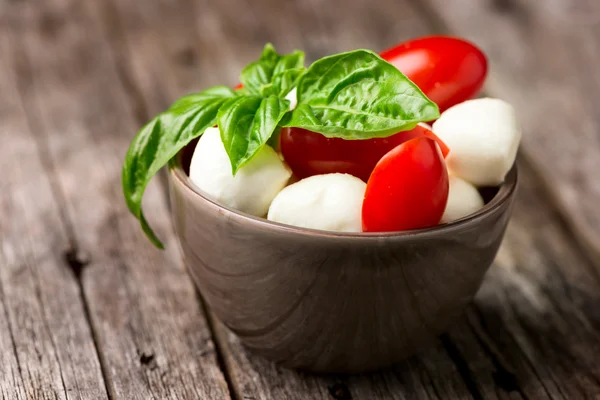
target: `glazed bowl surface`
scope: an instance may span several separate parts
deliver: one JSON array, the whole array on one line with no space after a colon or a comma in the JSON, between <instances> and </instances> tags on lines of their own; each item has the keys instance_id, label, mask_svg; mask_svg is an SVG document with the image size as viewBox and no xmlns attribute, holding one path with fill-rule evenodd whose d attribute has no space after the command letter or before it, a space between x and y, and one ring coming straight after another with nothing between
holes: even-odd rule
<instances>
[{"instance_id":1,"label":"glazed bowl surface","mask_svg":"<svg viewBox=\"0 0 600 400\"><path fill-rule=\"evenodd\" d=\"M477 291L499 248L509 219L518 181L516 165L509 173L504 183L497 189L482 191L488 203L477 213L452 223L415 231L371 234L359 233L353 234L319 231L287 226L237 212L215 203L193 184L185 172L190 159L183 151L169 168L170 194L174 224L187 268L203 297L216 316L239 337L243 344L256 353L289 367L319 372L358 372L382 368L400 361L432 342L462 313Z\"/></svg>"}]
</instances>

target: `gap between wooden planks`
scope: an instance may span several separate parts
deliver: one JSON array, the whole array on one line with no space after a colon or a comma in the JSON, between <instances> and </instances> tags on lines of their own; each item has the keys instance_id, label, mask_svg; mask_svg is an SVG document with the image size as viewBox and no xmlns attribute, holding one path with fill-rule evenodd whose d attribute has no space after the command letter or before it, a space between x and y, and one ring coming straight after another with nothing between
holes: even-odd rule
<instances>
[{"instance_id":1,"label":"gap between wooden planks","mask_svg":"<svg viewBox=\"0 0 600 400\"><path fill-rule=\"evenodd\" d=\"M0 359L0 394L4 399L101 398L106 396L104 381L77 279L65 264L66 251L71 247L70 227L64 221L59 202L54 195L54 183L46 171L52 167L34 133L35 123L23 112L27 106L16 85L19 80L13 70L24 62L10 47L9 41L13 36L1 29L0 40L0 144L0 169L4 172L0 184Z\"/></svg>"}]
</instances>

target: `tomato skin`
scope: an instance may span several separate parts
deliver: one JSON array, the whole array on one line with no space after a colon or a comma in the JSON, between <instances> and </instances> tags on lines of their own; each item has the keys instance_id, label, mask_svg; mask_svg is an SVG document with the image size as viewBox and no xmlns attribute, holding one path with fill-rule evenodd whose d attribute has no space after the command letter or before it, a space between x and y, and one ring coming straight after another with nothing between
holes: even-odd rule
<instances>
[{"instance_id":1,"label":"tomato skin","mask_svg":"<svg viewBox=\"0 0 600 400\"><path fill-rule=\"evenodd\" d=\"M454 105L475 97L481 89L487 76L488 66L487 59L482 51L473 44L462 39L446 36L427 36L402 43L380 53L381 57L395 66L417 85L427 96L439 106L441 112Z\"/></svg>"},{"instance_id":2,"label":"tomato skin","mask_svg":"<svg viewBox=\"0 0 600 400\"><path fill-rule=\"evenodd\" d=\"M408 141L396 147L386 154L377 164L368 181L362 208L362 223L364 232L393 232L430 227L439 223L444 212L447 201L449 188L449 180L446 166L441 153L434 140L424 137L420 137Z\"/></svg>"},{"instance_id":3,"label":"tomato skin","mask_svg":"<svg viewBox=\"0 0 600 400\"><path fill-rule=\"evenodd\" d=\"M386 138L380 138L360 140L346 140L338 138L328 138L319 133L312 132L301 128L283 128L281 132L280 147L284 158L296 176L302 179L312 175L332 173L346 173L356 176L366 182L376 164L388 151L412 138L423 136L427 136L438 140L444 154L448 153L448 148L428 129L420 125L411 130L400 132Z\"/></svg>"}]
</instances>

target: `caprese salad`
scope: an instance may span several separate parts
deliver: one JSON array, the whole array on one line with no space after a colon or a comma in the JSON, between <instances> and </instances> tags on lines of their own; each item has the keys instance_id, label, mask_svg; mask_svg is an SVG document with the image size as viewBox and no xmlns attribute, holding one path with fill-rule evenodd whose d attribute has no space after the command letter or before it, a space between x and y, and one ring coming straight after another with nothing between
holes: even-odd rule
<instances>
[{"instance_id":1,"label":"caprese salad","mask_svg":"<svg viewBox=\"0 0 600 400\"><path fill-rule=\"evenodd\" d=\"M289 225L330 231L353 232L393 232L429 227L463 218L484 206L478 187L500 185L514 163L521 135L513 107L500 99L477 98L487 74L487 60L482 51L463 39L441 36L430 36L403 43L379 54L361 49L325 57L305 68L303 52L281 55L268 43L259 59L241 70L240 85L233 89L220 85L183 97L144 126L133 140L125 160L122 177L124 194L129 208L154 244L163 246L146 221L141 206L143 193L150 179L184 147L198 136L189 170L190 180L203 192L218 203L245 213Z\"/></svg>"}]
</instances>

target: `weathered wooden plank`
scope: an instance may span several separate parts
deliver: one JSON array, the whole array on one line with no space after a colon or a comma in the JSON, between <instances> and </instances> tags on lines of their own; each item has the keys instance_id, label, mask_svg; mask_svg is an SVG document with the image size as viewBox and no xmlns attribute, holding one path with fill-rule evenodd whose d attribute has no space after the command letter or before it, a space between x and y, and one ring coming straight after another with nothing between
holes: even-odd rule
<instances>
[{"instance_id":1,"label":"weathered wooden plank","mask_svg":"<svg viewBox=\"0 0 600 400\"><path fill-rule=\"evenodd\" d=\"M0 163L2 174L0 185L0 396L4 399L105 399L107 394L78 282L65 258L70 248L69 229L60 213L59 206L50 177L51 163L40 154L40 141L33 133L37 123L29 119L23 111L29 106L22 98L16 85L15 69L22 67L23 60L18 51L8 44L11 37L6 25L0 26Z\"/></svg>"},{"instance_id":2,"label":"weathered wooden plank","mask_svg":"<svg viewBox=\"0 0 600 400\"><path fill-rule=\"evenodd\" d=\"M459 376L457 368L440 343L423 352L417 357L413 357L405 362L380 372L349 376L338 375L330 376L316 375L285 369L254 355L243 347L235 335L215 320L216 334L223 351L225 364L230 375L232 387L238 398L264 400L279 398L290 399L334 399L338 400L355 399L469 399L473 397Z\"/></svg>"},{"instance_id":3,"label":"weathered wooden plank","mask_svg":"<svg viewBox=\"0 0 600 400\"><path fill-rule=\"evenodd\" d=\"M123 157L133 132L137 127L113 59L89 2L70 0L55 0L42 3L16 2L7 4L5 15L13 35L12 48L21 50L26 62L17 69L25 110L30 120L38 121L34 133L54 170L50 172L57 188L63 195L63 214L72 228L74 242L83 258L76 254L71 261L81 265L80 275L111 398L122 399L230 398L226 382L218 366L213 343L193 287L184 270L175 247L163 194L153 184L147 196L146 209L161 237L165 238L169 251L164 253L155 250L142 234L136 221L127 211L121 195L120 173ZM48 253L61 251L53 246Z\"/></svg>"},{"instance_id":4,"label":"weathered wooden plank","mask_svg":"<svg viewBox=\"0 0 600 400\"><path fill-rule=\"evenodd\" d=\"M541 171L541 176L546 182L545 187L556 201L572 230L596 258L600 261L600 214L597 209L600 201L600 181L595 173L600 169L600 159L597 155L600 144L600 117L598 113L600 78L594 67L600 63L600 2L591 0L567 0L548 2L538 2L523 0L490 0L473 2L468 0L427 0L431 10L426 14L440 14L440 29L447 29L470 38L488 53L491 63L491 74L487 87L490 94L506 99L515 105L524 129L524 152Z\"/></svg>"},{"instance_id":5,"label":"weathered wooden plank","mask_svg":"<svg viewBox=\"0 0 600 400\"><path fill-rule=\"evenodd\" d=\"M306 52L308 62L332 53L362 47L380 50L410 36L417 36L429 32L422 22L414 17L414 10L404 2L385 1L376 7L370 7L357 1L335 3L316 0L301 2L283 2L276 0L261 0L241 5L237 0L227 0L216 3L209 0L181 0L170 2L150 1L143 6L135 2L106 0L95 3L106 27L108 37L115 48L124 81L131 85L134 107L146 113L142 119L162 111L176 98L184 94L201 90L212 84L236 84L242 67L257 58L266 42L272 42L282 53L298 48Z\"/></svg>"},{"instance_id":6,"label":"weathered wooden plank","mask_svg":"<svg viewBox=\"0 0 600 400\"><path fill-rule=\"evenodd\" d=\"M600 299L600 280L593 262L584 256L570 233L561 222L560 215L546 203L544 192L529 165L521 164L521 187L513 218L495 267L490 272L476 299L475 307L469 315L470 326L489 344L483 346L493 353L492 361L505 365L507 371L499 370L504 374L491 377L507 389L519 390L529 398L595 398L600 396L600 371L596 365L600 355L600 311L597 306ZM477 382L481 382L487 372L478 365L475 358L467 361ZM466 355L468 343L459 343L458 347Z\"/></svg>"}]
</instances>

